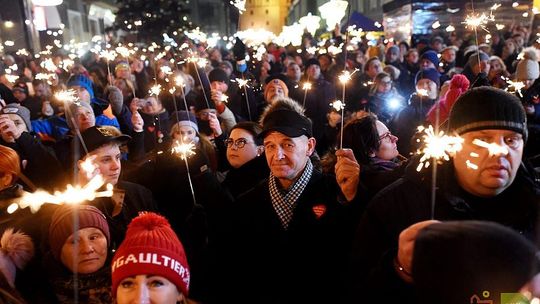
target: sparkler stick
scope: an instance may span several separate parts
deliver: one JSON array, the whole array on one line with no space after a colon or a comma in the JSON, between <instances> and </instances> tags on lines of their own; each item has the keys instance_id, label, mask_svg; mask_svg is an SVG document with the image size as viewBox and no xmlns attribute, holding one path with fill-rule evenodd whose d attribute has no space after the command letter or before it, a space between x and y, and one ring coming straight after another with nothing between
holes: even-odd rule
<instances>
[{"instance_id":1,"label":"sparkler stick","mask_svg":"<svg viewBox=\"0 0 540 304\"><path fill-rule=\"evenodd\" d=\"M340 149L344 148L343 147L343 138L344 118L345 101L346 89L346 85L349 80L351 80L351 76L359 70L355 69L352 73L346 70L346 66L345 65L345 69L342 74L338 77L343 86L342 95L342 99L343 105L341 108L341 120L340 145Z\"/></svg>"},{"instance_id":2,"label":"sparkler stick","mask_svg":"<svg viewBox=\"0 0 540 304\"><path fill-rule=\"evenodd\" d=\"M86 154L88 154L88 150L84 141L77 123L76 122L73 114L69 106L70 103L75 103L79 102L79 98L75 90L71 89L70 90L57 92L54 96L59 100L64 102L64 108L70 119L75 129L75 132ZM76 174L73 176L76 177Z\"/></svg>"},{"instance_id":3,"label":"sparkler stick","mask_svg":"<svg viewBox=\"0 0 540 304\"><path fill-rule=\"evenodd\" d=\"M303 85L304 95L303 102L303 106L305 109L305 105L307 96L308 89L309 91L312 87L312 85L313 84L309 83L309 74L306 81Z\"/></svg>"},{"instance_id":4,"label":"sparkler stick","mask_svg":"<svg viewBox=\"0 0 540 304\"><path fill-rule=\"evenodd\" d=\"M237 79L239 86L244 88L244 93L245 95L247 108L248 112L249 120L252 121L252 117L250 109L249 99L248 97L247 86L248 80L245 80L244 75L244 73L242 73L242 79Z\"/></svg>"},{"instance_id":5,"label":"sparkler stick","mask_svg":"<svg viewBox=\"0 0 540 304\"><path fill-rule=\"evenodd\" d=\"M202 82L198 68L199 68L201 64L206 63L203 59L202 61L196 56L192 56L188 58L188 62L192 62L194 65L195 69L199 82L201 85L201 90L202 88L204 98L206 102L208 108L210 108L209 102L205 92L204 85Z\"/></svg>"}]
</instances>

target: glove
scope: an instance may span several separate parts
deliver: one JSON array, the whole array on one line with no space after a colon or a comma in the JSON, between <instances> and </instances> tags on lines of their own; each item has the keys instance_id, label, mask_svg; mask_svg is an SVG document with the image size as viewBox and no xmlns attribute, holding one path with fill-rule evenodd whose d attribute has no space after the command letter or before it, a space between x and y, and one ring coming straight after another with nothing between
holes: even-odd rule
<instances>
[{"instance_id":1,"label":"glove","mask_svg":"<svg viewBox=\"0 0 540 304\"><path fill-rule=\"evenodd\" d=\"M120 114L122 110L123 102L123 97L122 93L120 89L114 86L108 86L105 91L105 94L110 104L114 115L116 116Z\"/></svg>"}]
</instances>

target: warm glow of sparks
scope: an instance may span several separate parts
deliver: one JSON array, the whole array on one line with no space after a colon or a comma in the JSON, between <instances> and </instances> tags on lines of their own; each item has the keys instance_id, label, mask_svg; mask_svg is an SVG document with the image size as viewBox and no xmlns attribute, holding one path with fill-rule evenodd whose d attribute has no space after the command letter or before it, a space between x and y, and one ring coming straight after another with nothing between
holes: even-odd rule
<instances>
[{"instance_id":1,"label":"warm glow of sparks","mask_svg":"<svg viewBox=\"0 0 540 304\"><path fill-rule=\"evenodd\" d=\"M246 6L246 0L233 0L235 1L230 1L230 4L237 8L240 14L244 14L242 13L246 11L245 4Z\"/></svg>"},{"instance_id":2,"label":"warm glow of sparks","mask_svg":"<svg viewBox=\"0 0 540 304\"><path fill-rule=\"evenodd\" d=\"M507 148L503 146L499 145L495 143L488 143L479 139L474 139L472 143L478 146L488 149L490 156L497 155L507 155L509 152Z\"/></svg>"},{"instance_id":3,"label":"warm glow of sparks","mask_svg":"<svg viewBox=\"0 0 540 304\"><path fill-rule=\"evenodd\" d=\"M172 153L178 154L183 160L188 158L191 156L196 154L194 150L195 146L193 142L187 143L180 143L180 141L176 141L174 146L172 148Z\"/></svg>"},{"instance_id":4,"label":"warm glow of sparks","mask_svg":"<svg viewBox=\"0 0 540 304\"><path fill-rule=\"evenodd\" d=\"M6 74L5 75L6 79L11 83L15 83L19 78L20 77L16 75Z\"/></svg>"},{"instance_id":5,"label":"warm glow of sparks","mask_svg":"<svg viewBox=\"0 0 540 304\"><path fill-rule=\"evenodd\" d=\"M430 160L433 159L437 161L448 161L452 155L453 155L462 148L463 139L458 136L453 136L445 135L443 131L441 131L436 135L432 125L425 129L423 126L418 127L418 132L424 132L423 139L424 147L416 153L422 154L417 170L418 172L423 168L428 168L430 165Z\"/></svg>"},{"instance_id":6,"label":"warm glow of sparks","mask_svg":"<svg viewBox=\"0 0 540 304\"><path fill-rule=\"evenodd\" d=\"M161 85L159 84L155 84L157 85L152 86L149 91L149 94L155 96L159 96L159 95L161 91Z\"/></svg>"},{"instance_id":7,"label":"warm glow of sparks","mask_svg":"<svg viewBox=\"0 0 540 304\"><path fill-rule=\"evenodd\" d=\"M493 11L498 9L498 8L502 6L501 4L494 4L490 9Z\"/></svg>"},{"instance_id":8,"label":"warm glow of sparks","mask_svg":"<svg viewBox=\"0 0 540 304\"><path fill-rule=\"evenodd\" d=\"M175 84L175 85L179 87L183 87L185 86L185 82L183 77L180 75L179 75L174 78Z\"/></svg>"},{"instance_id":9,"label":"warm glow of sparks","mask_svg":"<svg viewBox=\"0 0 540 304\"><path fill-rule=\"evenodd\" d=\"M466 164L467 168L474 169L472 170L476 170L478 169L478 165L477 165L473 163L469 160L466 160Z\"/></svg>"},{"instance_id":10,"label":"warm glow of sparks","mask_svg":"<svg viewBox=\"0 0 540 304\"><path fill-rule=\"evenodd\" d=\"M243 86L249 87L248 84L249 80L238 78L236 78L235 81L236 82L238 83L238 87L240 88L245 87Z\"/></svg>"},{"instance_id":11,"label":"warm glow of sparks","mask_svg":"<svg viewBox=\"0 0 540 304\"><path fill-rule=\"evenodd\" d=\"M78 95L76 91L72 89L68 90L63 90L59 91L54 94L55 98L61 101L66 102L77 102L79 99Z\"/></svg>"},{"instance_id":12,"label":"warm glow of sparks","mask_svg":"<svg viewBox=\"0 0 540 304\"><path fill-rule=\"evenodd\" d=\"M93 157L87 157L81 164L81 168L89 179L91 178L96 168L96 167L94 164L95 156L91 156Z\"/></svg>"},{"instance_id":13,"label":"warm glow of sparks","mask_svg":"<svg viewBox=\"0 0 540 304\"><path fill-rule=\"evenodd\" d=\"M53 59L48 58L40 63L40 66L46 70L53 73L58 69L57 67L52 60Z\"/></svg>"},{"instance_id":14,"label":"warm glow of sparks","mask_svg":"<svg viewBox=\"0 0 540 304\"><path fill-rule=\"evenodd\" d=\"M494 21L494 17L491 13L489 16L484 13L480 14L468 14L464 22L461 22L471 29L475 30L479 27L483 29L484 31L489 32L486 27L486 26L490 21Z\"/></svg>"},{"instance_id":15,"label":"warm glow of sparks","mask_svg":"<svg viewBox=\"0 0 540 304\"><path fill-rule=\"evenodd\" d=\"M417 94L420 96L426 97L429 96L429 93L427 89L417 89Z\"/></svg>"},{"instance_id":16,"label":"warm glow of sparks","mask_svg":"<svg viewBox=\"0 0 540 304\"><path fill-rule=\"evenodd\" d=\"M308 82L305 82L303 85L302 89L308 91L306 90L310 90L312 88L312 84Z\"/></svg>"},{"instance_id":17,"label":"warm glow of sparks","mask_svg":"<svg viewBox=\"0 0 540 304\"><path fill-rule=\"evenodd\" d=\"M118 54L114 51L104 50L99 53L100 58L101 57L104 58L108 61L114 61L117 55Z\"/></svg>"},{"instance_id":18,"label":"warm glow of sparks","mask_svg":"<svg viewBox=\"0 0 540 304\"><path fill-rule=\"evenodd\" d=\"M120 46L116 48L115 51L123 57L128 58L130 54L131 53L129 49L123 46Z\"/></svg>"},{"instance_id":19,"label":"warm glow of sparks","mask_svg":"<svg viewBox=\"0 0 540 304\"><path fill-rule=\"evenodd\" d=\"M167 66L161 66L160 69L161 72L167 75L168 75L172 74L172 70L171 67Z\"/></svg>"},{"instance_id":20,"label":"warm glow of sparks","mask_svg":"<svg viewBox=\"0 0 540 304\"><path fill-rule=\"evenodd\" d=\"M346 83L351 80L351 76L359 70L357 69L355 69L352 73L348 71L343 71L343 73L338 77L339 81L343 84L347 84Z\"/></svg>"},{"instance_id":21,"label":"warm glow of sparks","mask_svg":"<svg viewBox=\"0 0 540 304\"><path fill-rule=\"evenodd\" d=\"M526 85L524 82L518 81L513 81L507 78L504 78L503 76L503 81L504 79L509 86L505 89L505 90L511 93L518 93L520 97L523 97L522 93L522 89L524 89Z\"/></svg>"},{"instance_id":22,"label":"warm glow of sparks","mask_svg":"<svg viewBox=\"0 0 540 304\"><path fill-rule=\"evenodd\" d=\"M344 104L341 100L338 100L334 101L334 102L330 104L336 111L342 111L345 107L345 102Z\"/></svg>"}]
</instances>

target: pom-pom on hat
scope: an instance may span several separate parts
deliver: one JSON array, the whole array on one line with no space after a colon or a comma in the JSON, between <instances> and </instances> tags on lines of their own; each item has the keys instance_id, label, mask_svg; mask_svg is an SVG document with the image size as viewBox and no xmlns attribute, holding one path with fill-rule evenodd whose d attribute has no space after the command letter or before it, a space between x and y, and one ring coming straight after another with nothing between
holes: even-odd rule
<instances>
[{"instance_id":1,"label":"pom-pom on hat","mask_svg":"<svg viewBox=\"0 0 540 304\"><path fill-rule=\"evenodd\" d=\"M540 77L540 67L538 61L538 51L534 47L530 47L523 50L521 54L523 58L518 63L516 69L516 79L521 81L528 80L534 80Z\"/></svg>"},{"instance_id":2,"label":"pom-pom on hat","mask_svg":"<svg viewBox=\"0 0 540 304\"><path fill-rule=\"evenodd\" d=\"M112 291L113 297L116 297L117 290L120 283L124 278L139 275L155 275L164 277L174 284L183 295L188 295L190 278L190 273L185 252L183 246L167 220L162 216L151 212L141 214L132 220L128 227L125 238L116 252L112 261Z\"/></svg>"},{"instance_id":3,"label":"pom-pom on hat","mask_svg":"<svg viewBox=\"0 0 540 304\"><path fill-rule=\"evenodd\" d=\"M27 235L19 231L15 232L13 228L8 228L3 233L0 239L0 273L4 275L10 286L14 287L15 283L16 269L23 269L34 254L34 246L31 238Z\"/></svg>"},{"instance_id":4,"label":"pom-pom on hat","mask_svg":"<svg viewBox=\"0 0 540 304\"><path fill-rule=\"evenodd\" d=\"M505 91L491 87L487 87L483 86L469 90L459 97L451 109L449 117L449 130L458 133L459 135L473 131L491 129L502 129L514 131L522 134L525 141L527 137L527 126L526 115L520 100L515 96Z\"/></svg>"}]
</instances>

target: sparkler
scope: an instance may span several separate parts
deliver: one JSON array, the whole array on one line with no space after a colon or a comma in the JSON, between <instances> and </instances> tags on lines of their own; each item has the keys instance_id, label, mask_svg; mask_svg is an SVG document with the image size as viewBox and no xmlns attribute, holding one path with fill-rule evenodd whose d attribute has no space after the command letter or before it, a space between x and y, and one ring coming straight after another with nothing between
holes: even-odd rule
<instances>
[{"instance_id":1,"label":"sparkler","mask_svg":"<svg viewBox=\"0 0 540 304\"><path fill-rule=\"evenodd\" d=\"M194 204L196 204L196 199L194 191L193 184L191 178L188 160L189 157L196 154L194 150L196 146L192 143L194 142L187 143L183 143L183 139L181 143L177 141L176 142L172 149L173 153L179 154L181 159L183 159L185 163L187 172L188 180Z\"/></svg>"},{"instance_id":2,"label":"sparkler","mask_svg":"<svg viewBox=\"0 0 540 304\"><path fill-rule=\"evenodd\" d=\"M351 80L351 76L359 70L357 69L353 70L353 72L350 72L345 69L342 74L338 77L340 82L342 83L342 101L339 101L339 105L341 110L341 127L340 125L341 130L340 135L340 149L342 149L343 145L343 137L344 119L344 115L346 91L346 86L347 82ZM334 108L336 108L335 106L334 104Z\"/></svg>"},{"instance_id":3,"label":"sparkler","mask_svg":"<svg viewBox=\"0 0 540 304\"><path fill-rule=\"evenodd\" d=\"M207 61L202 59L196 55L192 53L191 54L187 59L187 61L192 63L194 64L196 73L203 92L203 95L206 102L207 108L210 108L209 102L205 91L204 85L200 76L199 70L197 69L201 68L205 68ZM205 64L202 66L200 65Z\"/></svg>"},{"instance_id":4,"label":"sparkler","mask_svg":"<svg viewBox=\"0 0 540 304\"><path fill-rule=\"evenodd\" d=\"M308 91L311 90L312 86L312 85L309 81L309 76L308 74L307 82L304 83L302 88L303 88L304 91L303 106L305 109L305 105Z\"/></svg>"},{"instance_id":5,"label":"sparkler","mask_svg":"<svg viewBox=\"0 0 540 304\"><path fill-rule=\"evenodd\" d=\"M104 50L99 53L100 57L105 58L106 58L107 63L108 77L108 81L110 85L112 85L112 81L110 69L110 61L114 61L117 55L118 54L114 51Z\"/></svg>"},{"instance_id":6,"label":"sparkler","mask_svg":"<svg viewBox=\"0 0 540 304\"><path fill-rule=\"evenodd\" d=\"M461 23L466 25L465 26L475 30L476 31L478 27L482 28L484 31L489 32L487 28L486 29L487 24L491 21L494 21L494 17L492 13L491 12L489 16L484 13L480 14L476 14L474 13L467 15L465 21Z\"/></svg>"},{"instance_id":7,"label":"sparkler","mask_svg":"<svg viewBox=\"0 0 540 304\"><path fill-rule=\"evenodd\" d=\"M239 12L239 14L244 14L242 13L246 11L245 4L246 6L246 0L233 0L235 1L230 1L230 4L237 8Z\"/></svg>"},{"instance_id":8,"label":"sparkler","mask_svg":"<svg viewBox=\"0 0 540 304\"><path fill-rule=\"evenodd\" d=\"M243 72L242 75L242 79L236 78L237 83L238 81L239 88L241 88L243 87L246 100L247 109L250 122L251 120L252 122L252 117L251 113L249 100L248 93L247 89L249 80L244 79Z\"/></svg>"},{"instance_id":9,"label":"sparkler","mask_svg":"<svg viewBox=\"0 0 540 304\"><path fill-rule=\"evenodd\" d=\"M495 143L488 143L484 141L478 139L474 139L472 143L478 146L488 149L489 153L490 156L499 155L506 155L509 153L508 149L504 146L499 145Z\"/></svg>"},{"instance_id":10,"label":"sparkler","mask_svg":"<svg viewBox=\"0 0 540 304\"><path fill-rule=\"evenodd\" d=\"M62 101L69 103L79 102L79 98L78 95L76 91L72 89L69 90L65 90L59 91L54 94L54 97L59 100Z\"/></svg>"},{"instance_id":11,"label":"sparkler","mask_svg":"<svg viewBox=\"0 0 540 304\"><path fill-rule=\"evenodd\" d=\"M339 100L337 100L332 103L329 104L337 111L341 111L345 108L345 104L341 101Z\"/></svg>"},{"instance_id":12,"label":"sparkler","mask_svg":"<svg viewBox=\"0 0 540 304\"><path fill-rule=\"evenodd\" d=\"M429 160L442 161L447 161L457 152L462 149L463 137L445 135L443 131L441 131L436 135L434 129L431 125L427 128L422 126L418 127L418 132L424 132L423 138L424 148L416 153L422 154L422 156L416 170L419 172L424 168L428 168L430 164Z\"/></svg>"},{"instance_id":13,"label":"sparkler","mask_svg":"<svg viewBox=\"0 0 540 304\"><path fill-rule=\"evenodd\" d=\"M429 96L429 93L427 89L417 89L417 94L422 97L426 97Z\"/></svg>"},{"instance_id":14,"label":"sparkler","mask_svg":"<svg viewBox=\"0 0 540 304\"><path fill-rule=\"evenodd\" d=\"M523 97L522 93L522 89L525 88L526 84L524 82L518 81L513 81L508 78L502 77L500 77L504 80L505 80L509 87L505 89L507 91L511 93L518 93L520 97ZM509 88L513 88L513 90L509 90Z\"/></svg>"},{"instance_id":15,"label":"sparkler","mask_svg":"<svg viewBox=\"0 0 540 304\"><path fill-rule=\"evenodd\" d=\"M157 97L157 95L158 97L161 91L161 85L159 84L155 84L157 85L152 86L149 91L149 94Z\"/></svg>"}]
</instances>

